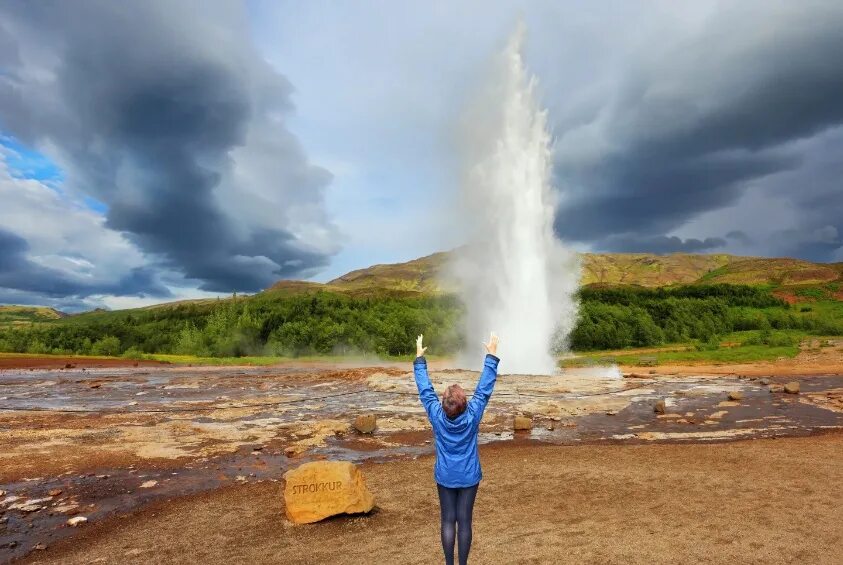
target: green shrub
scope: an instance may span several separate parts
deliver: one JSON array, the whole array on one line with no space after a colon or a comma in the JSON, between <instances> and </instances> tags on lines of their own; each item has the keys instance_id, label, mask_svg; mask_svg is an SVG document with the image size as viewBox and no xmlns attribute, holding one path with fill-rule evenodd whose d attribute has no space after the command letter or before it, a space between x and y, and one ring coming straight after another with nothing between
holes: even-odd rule
<instances>
[{"instance_id":1,"label":"green shrub","mask_svg":"<svg viewBox=\"0 0 843 565\"><path fill-rule=\"evenodd\" d=\"M106 356L116 356L120 354L120 339L114 336L104 336L104 337L96 341L91 348L91 352L93 355Z\"/></svg>"}]
</instances>

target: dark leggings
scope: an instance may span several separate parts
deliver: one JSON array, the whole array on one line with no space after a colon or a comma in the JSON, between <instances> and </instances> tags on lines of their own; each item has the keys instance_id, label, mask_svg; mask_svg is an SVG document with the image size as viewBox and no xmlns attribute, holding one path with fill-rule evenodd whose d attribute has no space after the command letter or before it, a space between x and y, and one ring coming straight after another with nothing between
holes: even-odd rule
<instances>
[{"instance_id":1,"label":"dark leggings","mask_svg":"<svg viewBox=\"0 0 843 565\"><path fill-rule=\"evenodd\" d=\"M441 540L445 557L446 565L454 565L454 552L455 538L459 537L458 552L460 565L467 565L468 557L472 540L472 516L474 503L477 492L478 485L464 488L450 488L437 484L441 513Z\"/></svg>"}]
</instances>

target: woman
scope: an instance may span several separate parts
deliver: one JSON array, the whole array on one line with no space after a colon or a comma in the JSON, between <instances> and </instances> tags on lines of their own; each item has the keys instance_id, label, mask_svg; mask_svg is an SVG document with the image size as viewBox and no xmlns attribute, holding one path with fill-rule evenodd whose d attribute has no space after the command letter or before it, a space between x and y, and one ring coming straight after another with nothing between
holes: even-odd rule
<instances>
[{"instance_id":1,"label":"woman","mask_svg":"<svg viewBox=\"0 0 843 565\"><path fill-rule=\"evenodd\" d=\"M459 537L458 552L460 565L467 564L472 538L472 513L478 486L482 476L478 453L478 432L481 419L494 387L499 360L497 356L498 336L493 332L488 343L484 345L487 351L483 370L471 400L467 401L464 390L457 384L450 385L446 390L440 404L429 378L424 354L427 348L422 345L423 335L417 337L417 356L414 363L414 374L421 401L426 411L434 432L436 455L434 473L439 495L441 515L441 540L447 565L454 564L454 552L455 538Z\"/></svg>"}]
</instances>

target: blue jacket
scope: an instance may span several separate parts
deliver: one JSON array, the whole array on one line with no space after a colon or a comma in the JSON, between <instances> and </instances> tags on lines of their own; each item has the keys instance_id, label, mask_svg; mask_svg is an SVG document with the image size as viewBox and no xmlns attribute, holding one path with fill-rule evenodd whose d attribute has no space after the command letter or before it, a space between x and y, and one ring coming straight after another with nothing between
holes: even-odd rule
<instances>
[{"instance_id":1,"label":"blue jacket","mask_svg":"<svg viewBox=\"0 0 843 565\"><path fill-rule=\"evenodd\" d=\"M414 374L420 398L433 428L436 452L434 475L436 482L444 487L455 488L471 487L479 483L482 477L478 451L478 435L479 425L495 384L499 359L491 354L487 354L484 363L484 367L475 391L464 412L452 420L447 417L429 379L425 357L418 357L414 363Z\"/></svg>"}]
</instances>

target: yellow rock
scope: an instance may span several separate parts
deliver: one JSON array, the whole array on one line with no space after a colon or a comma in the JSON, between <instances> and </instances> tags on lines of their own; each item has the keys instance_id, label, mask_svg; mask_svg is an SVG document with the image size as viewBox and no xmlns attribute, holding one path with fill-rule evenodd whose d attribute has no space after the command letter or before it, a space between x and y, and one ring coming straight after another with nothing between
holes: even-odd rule
<instances>
[{"instance_id":1,"label":"yellow rock","mask_svg":"<svg viewBox=\"0 0 843 565\"><path fill-rule=\"evenodd\" d=\"M373 432L377 425L377 417L373 414L368 414L364 415L358 415L355 420L354 426L359 432L368 434Z\"/></svg>"},{"instance_id":2,"label":"yellow rock","mask_svg":"<svg viewBox=\"0 0 843 565\"><path fill-rule=\"evenodd\" d=\"M532 430L532 419L528 417L524 416L515 416L514 421L514 430Z\"/></svg>"},{"instance_id":3,"label":"yellow rock","mask_svg":"<svg viewBox=\"0 0 843 565\"><path fill-rule=\"evenodd\" d=\"M286 482L284 492L286 514L289 520L297 524L312 523L337 514L366 513L374 508L374 498L367 488L362 473L353 463L344 461L316 461L304 464L285 473L284 477Z\"/></svg>"}]
</instances>

